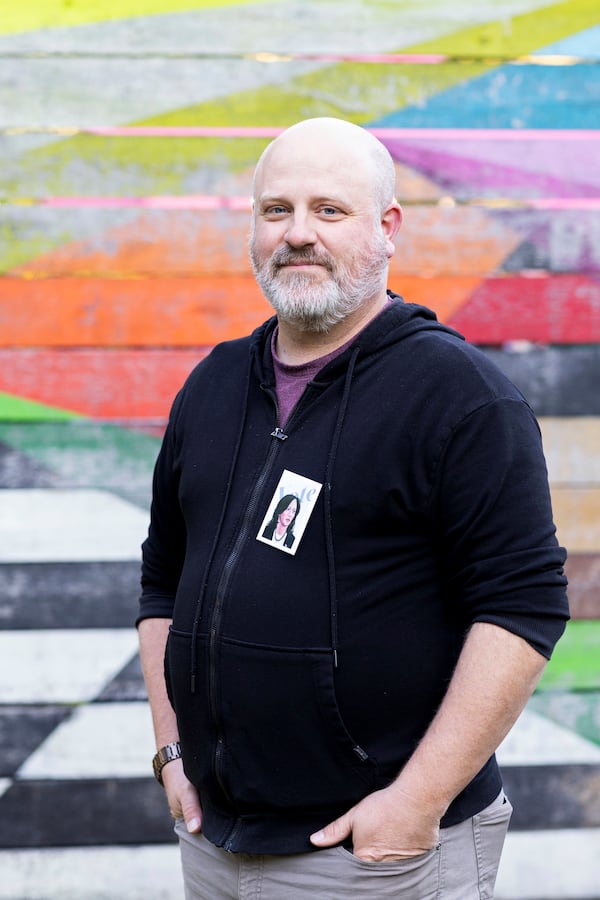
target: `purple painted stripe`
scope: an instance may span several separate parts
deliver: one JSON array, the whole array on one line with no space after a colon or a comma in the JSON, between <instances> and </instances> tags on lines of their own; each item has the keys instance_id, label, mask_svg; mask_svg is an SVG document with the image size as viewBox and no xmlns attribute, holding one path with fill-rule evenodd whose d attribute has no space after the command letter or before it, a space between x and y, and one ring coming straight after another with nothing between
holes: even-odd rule
<instances>
[{"instance_id":1,"label":"purple painted stripe","mask_svg":"<svg viewBox=\"0 0 600 900\"><path fill-rule=\"evenodd\" d=\"M564 201L566 208L584 208L580 203L587 198L593 201L600 195L600 177L596 185L577 180L574 176L579 175L582 179L595 172L595 168L579 164L572 156L564 160L564 176L531 171L523 168L468 156L457 147L455 152L438 150L421 144L417 146L394 141L385 143L394 159L428 176L437 184L452 192L468 191L470 195L482 190L492 189L495 194L516 192L525 193L524 203L533 207L539 202L535 195L542 195L550 205L544 208L560 208L558 201ZM499 197L500 203L508 198ZM592 208L596 208L592 201Z\"/></svg>"},{"instance_id":2,"label":"purple painted stripe","mask_svg":"<svg viewBox=\"0 0 600 900\"><path fill-rule=\"evenodd\" d=\"M550 148L542 141L529 142L526 146L518 142L453 141L449 140L443 149L449 156L468 157L476 165L486 167L495 166L512 168L522 173L524 178L526 173L558 179L557 184L572 180L573 174L577 173L578 183L593 184L600 186L600 165L598 165L598 146L593 142L571 144L567 142L554 142ZM432 142L415 142L411 141L407 146L412 151L421 147L425 154L432 149ZM545 192L550 195L556 194L555 190L549 189ZM499 183L509 183L504 181L500 173ZM387 142L391 150L394 144Z\"/></svg>"}]
</instances>

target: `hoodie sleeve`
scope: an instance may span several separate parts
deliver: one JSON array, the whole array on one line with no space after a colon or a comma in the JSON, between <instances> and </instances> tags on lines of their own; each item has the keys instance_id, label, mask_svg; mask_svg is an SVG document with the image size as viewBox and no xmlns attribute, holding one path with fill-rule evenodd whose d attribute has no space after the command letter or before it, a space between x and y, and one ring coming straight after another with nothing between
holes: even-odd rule
<instances>
[{"instance_id":1,"label":"hoodie sleeve","mask_svg":"<svg viewBox=\"0 0 600 900\"><path fill-rule=\"evenodd\" d=\"M176 417L180 396L174 403L170 419L155 466L153 480L153 494L148 535L142 546L142 557L140 609L136 624L146 618L172 618L174 603L185 554L186 530L179 502L179 471L176 446Z\"/></svg>"},{"instance_id":2,"label":"hoodie sleeve","mask_svg":"<svg viewBox=\"0 0 600 900\"><path fill-rule=\"evenodd\" d=\"M440 461L432 512L435 517L450 593L461 607L466 623L481 621L493 623L520 636L545 657L550 658L554 645L562 634L569 616L563 567L567 552L558 545L553 521L547 472L538 425L527 403L517 399L496 399L473 411L454 428L446 442Z\"/></svg>"}]
</instances>

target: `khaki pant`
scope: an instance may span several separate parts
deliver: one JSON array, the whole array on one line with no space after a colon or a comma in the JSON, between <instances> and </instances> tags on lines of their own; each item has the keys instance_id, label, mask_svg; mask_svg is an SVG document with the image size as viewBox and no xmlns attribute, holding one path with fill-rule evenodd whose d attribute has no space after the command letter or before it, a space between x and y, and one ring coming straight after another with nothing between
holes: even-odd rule
<instances>
[{"instance_id":1,"label":"khaki pant","mask_svg":"<svg viewBox=\"0 0 600 900\"><path fill-rule=\"evenodd\" d=\"M363 862L341 846L304 854L279 856L228 853L213 845L201 835L189 835L182 820L178 820L175 829L180 841L186 900L330 900L390 898L401 900L491 900L503 844L512 810L502 791L498 798L480 813L460 824L441 830L439 847L415 858L391 863Z\"/></svg>"}]
</instances>

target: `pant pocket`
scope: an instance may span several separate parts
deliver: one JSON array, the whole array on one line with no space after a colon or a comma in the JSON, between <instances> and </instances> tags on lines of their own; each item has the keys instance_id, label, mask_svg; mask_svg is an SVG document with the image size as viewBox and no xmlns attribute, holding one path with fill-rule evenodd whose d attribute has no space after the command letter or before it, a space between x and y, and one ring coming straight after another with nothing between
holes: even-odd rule
<instances>
[{"instance_id":1,"label":"pant pocket","mask_svg":"<svg viewBox=\"0 0 600 900\"><path fill-rule=\"evenodd\" d=\"M388 862L374 862L361 860L343 847L336 848L337 853L343 858L353 886L353 896L376 898L398 898L398 900L437 900L440 886L441 846L437 846L431 850L416 857Z\"/></svg>"},{"instance_id":2,"label":"pant pocket","mask_svg":"<svg viewBox=\"0 0 600 900\"><path fill-rule=\"evenodd\" d=\"M481 900L492 900L494 892L494 887L503 847L513 809L506 795L501 791L497 798L487 807L473 817L473 828L480 878Z\"/></svg>"}]
</instances>

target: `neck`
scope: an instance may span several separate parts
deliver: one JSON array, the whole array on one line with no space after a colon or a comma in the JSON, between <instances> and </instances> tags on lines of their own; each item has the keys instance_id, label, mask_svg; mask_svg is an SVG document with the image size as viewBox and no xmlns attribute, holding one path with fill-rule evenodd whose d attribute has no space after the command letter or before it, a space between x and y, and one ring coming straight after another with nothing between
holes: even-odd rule
<instances>
[{"instance_id":1,"label":"neck","mask_svg":"<svg viewBox=\"0 0 600 900\"><path fill-rule=\"evenodd\" d=\"M363 303L355 312L325 332L309 332L299 329L295 326L280 319L276 344L277 357L289 365L301 365L331 353L350 340L364 328L387 304L387 294L384 290L383 294Z\"/></svg>"}]
</instances>

